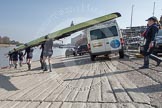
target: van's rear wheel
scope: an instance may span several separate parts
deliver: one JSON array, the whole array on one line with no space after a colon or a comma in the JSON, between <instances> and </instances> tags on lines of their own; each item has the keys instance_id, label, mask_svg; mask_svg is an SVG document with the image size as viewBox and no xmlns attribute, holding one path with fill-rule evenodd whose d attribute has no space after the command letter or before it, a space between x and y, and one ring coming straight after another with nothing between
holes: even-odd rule
<instances>
[{"instance_id":1,"label":"van's rear wheel","mask_svg":"<svg viewBox=\"0 0 162 108\"><path fill-rule=\"evenodd\" d=\"M119 52L119 57L120 59L124 58L124 50L122 48Z\"/></svg>"},{"instance_id":2,"label":"van's rear wheel","mask_svg":"<svg viewBox=\"0 0 162 108\"><path fill-rule=\"evenodd\" d=\"M94 55L90 55L91 59L91 61L95 61L96 56Z\"/></svg>"}]
</instances>

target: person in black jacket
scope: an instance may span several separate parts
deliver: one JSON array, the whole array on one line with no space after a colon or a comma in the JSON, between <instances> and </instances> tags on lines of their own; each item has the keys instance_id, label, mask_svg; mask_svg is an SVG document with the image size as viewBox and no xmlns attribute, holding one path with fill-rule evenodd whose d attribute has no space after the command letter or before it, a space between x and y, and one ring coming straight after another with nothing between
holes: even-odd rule
<instances>
[{"instance_id":1,"label":"person in black jacket","mask_svg":"<svg viewBox=\"0 0 162 108\"><path fill-rule=\"evenodd\" d=\"M17 69L18 56L18 50L17 52L15 48L14 47L14 52L12 54L13 62L15 70L16 69Z\"/></svg>"},{"instance_id":2,"label":"person in black jacket","mask_svg":"<svg viewBox=\"0 0 162 108\"><path fill-rule=\"evenodd\" d=\"M158 21L156 17L151 17L147 20L145 21L148 21L148 26L146 31L145 32L144 36L145 40L144 51L143 53L144 57L144 65L138 69L142 69L149 68L149 58L150 58L156 61L158 66L160 63L161 62L157 60L152 57L151 55L154 49L155 43L155 37L159 30L158 25L155 23Z\"/></svg>"},{"instance_id":3,"label":"person in black jacket","mask_svg":"<svg viewBox=\"0 0 162 108\"><path fill-rule=\"evenodd\" d=\"M45 42L44 41L41 45L40 49L42 50L41 53L40 57L41 69L43 69L43 56L44 46Z\"/></svg>"},{"instance_id":4,"label":"person in black jacket","mask_svg":"<svg viewBox=\"0 0 162 108\"><path fill-rule=\"evenodd\" d=\"M52 72L51 58L53 54L53 40L51 39L47 36L45 36L45 40L46 40L44 44L43 57L43 71L48 71L47 62L46 64L46 59L48 59L49 69L50 72Z\"/></svg>"},{"instance_id":5,"label":"person in black jacket","mask_svg":"<svg viewBox=\"0 0 162 108\"><path fill-rule=\"evenodd\" d=\"M31 70L31 61L33 57L33 53L34 49L30 47L29 47L25 49L24 57L27 53L26 60L28 66L28 70Z\"/></svg>"},{"instance_id":6,"label":"person in black jacket","mask_svg":"<svg viewBox=\"0 0 162 108\"><path fill-rule=\"evenodd\" d=\"M21 51L19 51L19 63L20 67L22 67L23 59L23 52Z\"/></svg>"},{"instance_id":7,"label":"person in black jacket","mask_svg":"<svg viewBox=\"0 0 162 108\"><path fill-rule=\"evenodd\" d=\"M9 58L9 67L10 69L13 65L13 59L12 55L13 55L9 50L9 52L7 57Z\"/></svg>"}]
</instances>

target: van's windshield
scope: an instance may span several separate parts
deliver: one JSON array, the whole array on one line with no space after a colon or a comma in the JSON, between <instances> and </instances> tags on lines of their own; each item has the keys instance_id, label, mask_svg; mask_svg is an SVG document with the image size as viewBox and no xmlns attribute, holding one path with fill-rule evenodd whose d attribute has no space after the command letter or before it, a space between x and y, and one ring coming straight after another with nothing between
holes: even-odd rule
<instances>
[{"instance_id":1,"label":"van's windshield","mask_svg":"<svg viewBox=\"0 0 162 108\"><path fill-rule=\"evenodd\" d=\"M112 27L103 28L90 31L90 34L91 40L95 40L102 39L110 37L118 36L118 34L116 26L110 26Z\"/></svg>"}]
</instances>

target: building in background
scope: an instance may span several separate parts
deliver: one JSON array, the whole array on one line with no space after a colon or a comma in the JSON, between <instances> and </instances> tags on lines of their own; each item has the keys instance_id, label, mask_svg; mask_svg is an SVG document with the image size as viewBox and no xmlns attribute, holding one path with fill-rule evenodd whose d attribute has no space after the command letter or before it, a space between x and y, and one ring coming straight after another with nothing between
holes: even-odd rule
<instances>
[{"instance_id":1,"label":"building in background","mask_svg":"<svg viewBox=\"0 0 162 108\"><path fill-rule=\"evenodd\" d=\"M146 30L147 26L137 26L133 27L130 27L132 28L128 27L125 29L121 29L122 35L125 37L132 37L141 35L141 33L142 33Z\"/></svg>"},{"instance_id":2,"label":"building in background","mask_svg":"<svg viewBox=\"0 0 162 108\"><path fill-rule=\"evenodd\" d=\"M77 47L81 45L85 45L89 42L87 40L86 31L84 29L83 33L71 39L71 45L73 45Z\"/></svg>"}]
</instances>

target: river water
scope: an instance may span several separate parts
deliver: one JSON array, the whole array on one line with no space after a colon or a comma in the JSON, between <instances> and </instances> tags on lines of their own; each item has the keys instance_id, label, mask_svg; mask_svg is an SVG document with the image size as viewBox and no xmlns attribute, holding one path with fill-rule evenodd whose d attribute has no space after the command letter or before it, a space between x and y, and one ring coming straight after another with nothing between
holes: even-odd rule
<instances>
[{"instance_id":1,"label":"river water","mask_svg":"<svg viewBox=\"0 0 162 108\"><path fill-rule=\"evenodd\" d=\"M9 51L10 50L14 48L15 47L0 47L0 67L4 67L9 65L9 61L6 55L4 54L7 54ZM65 50L67 49L63 49L55 48L53 50L54 52L53 57L60 56L61 55L65 55ZM38 48L35 48L34 51L33 56L34 54L33 59L33 61L39 60L41 52L42 51ZM25 60L24 61L25 63Z\"/></svg>"}]
</instances>

